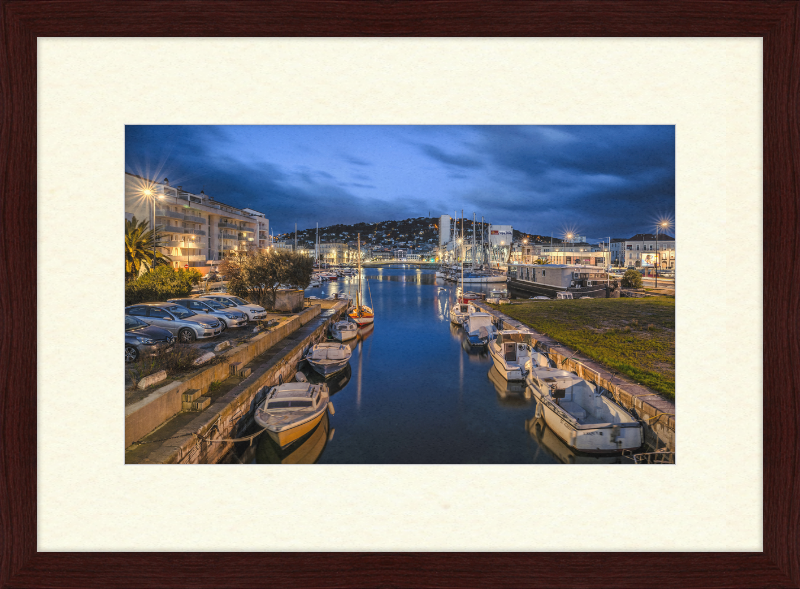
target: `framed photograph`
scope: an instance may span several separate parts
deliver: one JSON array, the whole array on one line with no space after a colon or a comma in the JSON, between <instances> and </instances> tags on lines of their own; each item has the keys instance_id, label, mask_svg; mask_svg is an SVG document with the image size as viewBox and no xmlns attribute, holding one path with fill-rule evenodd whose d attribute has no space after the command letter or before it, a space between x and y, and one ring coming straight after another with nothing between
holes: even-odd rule
<instances>
[{"instance_id":1,"label":"framed photograph","mask_svg":"<svg viewBox=\"0 0 800 589\"><path fill-rule=\"evenodd\" d=\"M3 545L0 586L232 586L274 584L288 585L507 586L799 586L797 455L798 415L791 393L797 386L795 295L783 261L796 258L799 129L797 123L800 10L795 2L541 2L522 5L487 2L347 2L205 3L5 3L3 17L2 85L5 102L2 136L3 309L2 514ZM311 162L336 141L331 124L355 130L403 125L410 129L505 128L489 157L513 156L513 133L545 128L552 137L565 126L672 129L675 219L682 236L663 258L661 227L653 251L631 240L584 252L582 227L566 227L557 252L519 248L520 287L549 284L530 257L549 255L558 265L607 266L614 252L647 281L674 280L675 251L685 252L685 293L676 302L674 390L682 391L677 464L631 469L514 464L514 460L401 459L403 448L393 448L392 459L309 466L155 466L141 462L179 462L132 455L117 390L125 375L113 315L124 305L124 271L117 254L122 215L153 213L152 224L177 228L161 251L180 273L239 249L284 244L288 251L314 247L318 274L363 263L361 235L351 249L349 231L337 233L341 249L311 236L308 218L296 233L276 211L281 236L272 239L263 210L227 201L190 176L182 188L157 172L138 174L134 157L138 135L162 125L210 129L210 136L163 144L153 167L185 158L198 163L216 140L217 174L239 174L275 193L262 171L277 160L271 155L239 165L223 137L225 127L323 131L306 143L290 134L263 142L272 154L304 150ZM435 224L438 255L469 261L488 277L505 237L533 240L546 236L473 221L469 257L466 231L452 238L454 211L413 215L428 222L400 238L389 227L372 231L369 257L421 263ZM430 139L417 152L444 166L468 167L479 141L465 134L458 141ZM141 195L179 188L191 210L172 210L166 201L133 212L121 197L139 179ZM301 441L310 454L333 432L319 426L288 441L277 429L270 457L291 463L284 445ZM366 304L378 284L409 281L406 275L358 286L353 322L365 322L379 306ZM574 273L564 292L596 289L600 273ZM208 330L234 312L217 299L206 306ZM410 160L410 174L437 173L398 148L397 167ZM647 140L636 149L646 164L659 157ZM554 387L551 402L567 407L569 389ZM307 363L324 378L325 362L311 353ZM609 185L626 179L598 171L594 180ZM203 207L208 206L234 207L220 220ZM337 208L321 201L310 204L334 219ZM377 135L369 139L376 155L390 144ZM558 150L543 139L542 163ZM408 408L399 408L384 420L409 418ZM342 148L336 157L364 160ZM649 166L631 172L650 178Z\"/></svg>"}]
</instances>

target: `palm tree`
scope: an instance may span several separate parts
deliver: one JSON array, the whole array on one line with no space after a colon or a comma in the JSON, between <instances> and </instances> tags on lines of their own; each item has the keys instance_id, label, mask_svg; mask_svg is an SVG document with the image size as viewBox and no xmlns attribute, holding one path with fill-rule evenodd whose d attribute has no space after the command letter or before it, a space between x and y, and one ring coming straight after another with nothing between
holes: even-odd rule
<instances>
[{"instance_id":1,"label":"palm tree","mask_svg":"<svg viewBox=\"0 0 800 589\"><path fill-rule=\"evenodd\" d=\"M155 253L155 260L153 260L153 249L161 246L161 235L156 226L155 231L148 229L149 221L138 221L135 216L130 220L125 221L125 265L126 279L135 278L141 273L143 269L150 270L159 265L171 265L171 259L157 250Z\"/></svg>"}]
</instances>

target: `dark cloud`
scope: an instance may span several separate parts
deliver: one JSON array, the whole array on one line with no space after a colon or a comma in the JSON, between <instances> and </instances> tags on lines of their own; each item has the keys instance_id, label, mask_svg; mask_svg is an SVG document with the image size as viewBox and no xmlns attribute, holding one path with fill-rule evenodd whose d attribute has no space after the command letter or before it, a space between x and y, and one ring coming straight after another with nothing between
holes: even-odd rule
<instances>
[{"instance_id":1,"label":"dark cloud","mask_svg":"<svg viewBox=\"0 0 800 589\"><path fill-rule=\"evenodd\" d=\"M428 156L440 162L453 166L465 168L478 168L482 165L480 160L476 157L462 154L458 155L449 154L435 146L428 144L422 144L418 147Z\"/></svg>"},{"instance_id":2,"label":"dark cloud","mask_svg":"<svg viewBox=\"0 0 800 589\"><path fill-rule=\"evenodd\" d=\"M658 217L675 217L675 135L673 126L590 126L346 127L346 140L337 129L298 127L296 132L286 127L132 126L126 128L126 170L152 178L170 177L170 183L198 193L202 189L224 203L265 211L276 232L299 228L338 223L368 222L449 213L463 208L470 219L473 211L493 223L510 224L523 231L556 236L567 230L591 237L628 237L638 232L652 231ZM356 172L348 164L361 167Z\"/></svg>"},{"instance_id":3,"label":"dark cloud","mask_svg":"<svg viewBox=\"0 0 800 589\"><path fill-rule=\"evenodd\" d=\"M369 162L353 156L346 155L342 157L344 157L345 161L355 165L367 167L374 165Z\"/></svg>"}]
</instances>

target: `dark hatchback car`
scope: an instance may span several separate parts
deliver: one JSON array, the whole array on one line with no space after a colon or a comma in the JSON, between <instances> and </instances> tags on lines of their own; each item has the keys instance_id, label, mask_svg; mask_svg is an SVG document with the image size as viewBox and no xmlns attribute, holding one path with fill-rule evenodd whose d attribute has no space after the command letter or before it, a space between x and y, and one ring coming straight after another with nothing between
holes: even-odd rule
<instances>
[{"instance_id":1,"label":"dark hatchback car","mask_svg":"<svg viewBox=\"0 0 800 589\"><path fill-rule=\"evenodd\" d=\"M156 354L173 346L176 339L168 330L149 325L136 317L125 315L125 363L133 362L143 356Z\"/></svg>"}]
</instances>

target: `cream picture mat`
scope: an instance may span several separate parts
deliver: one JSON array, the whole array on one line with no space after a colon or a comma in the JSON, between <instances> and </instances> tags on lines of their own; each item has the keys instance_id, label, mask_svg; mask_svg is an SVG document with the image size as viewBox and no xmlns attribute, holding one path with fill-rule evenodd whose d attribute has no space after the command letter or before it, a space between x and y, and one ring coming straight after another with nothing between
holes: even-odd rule
<instances>
[{"instance_id":1,"label":"cream picture mat","mask_svg":"<svg viewBox=\"0 0 800 589\"><path fill-rule=\"evenodd\" d=\"M761 281L762 217L761 39L75 39L45 38L38 41L38 550L43 551L458 551L760 551L762 544L762 318ZM674 124L676 128L676 233L679 273L676 319L677 371L677 465L665 467L530 465L479 465L158 466L124 465L122 232L125 158L124 127L137 124ZM269 193L256 206L269 216ZM164 150L153 145L153 165Z\"/></svg>"}]
</instances>

